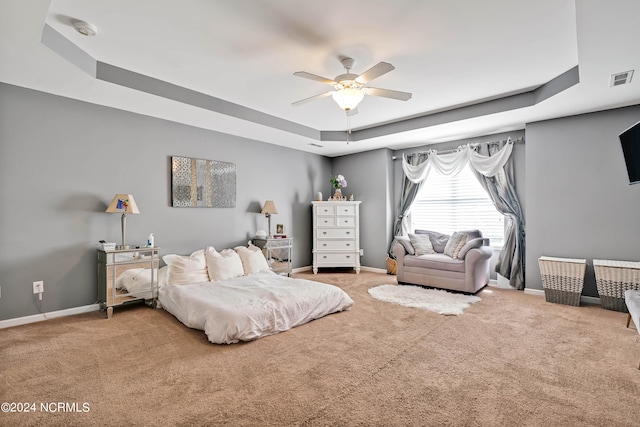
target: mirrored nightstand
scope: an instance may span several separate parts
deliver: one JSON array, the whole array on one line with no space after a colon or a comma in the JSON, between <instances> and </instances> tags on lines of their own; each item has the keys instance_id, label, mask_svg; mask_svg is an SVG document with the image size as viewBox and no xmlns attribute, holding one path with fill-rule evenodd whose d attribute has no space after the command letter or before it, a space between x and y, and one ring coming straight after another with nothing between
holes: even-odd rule
<instances>
[{"instance_id":1,"label":"mirrored nightstand","mask_svg":"<svg viewBox=\"0 0 640 427\"><path fill-rule=\"evenodd\" d=\"M293 238L287 237L273 237L269 238L255 238L251 241L254 245L262 249L266 259L270 267L275 273L283 275L291 276L292 268L292 256Z\"/></svg>"}]
</instances>

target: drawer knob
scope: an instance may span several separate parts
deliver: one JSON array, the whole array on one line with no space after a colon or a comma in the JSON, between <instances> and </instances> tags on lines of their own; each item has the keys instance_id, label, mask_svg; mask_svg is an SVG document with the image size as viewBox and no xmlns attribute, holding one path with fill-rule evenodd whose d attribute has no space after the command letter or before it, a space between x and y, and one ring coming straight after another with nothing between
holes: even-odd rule
<instances>
[{"instance_id":1,"label":"drawer knob","mask_svg":"<svg viewBox=\"0 0 640 427\"><path fill-rule=\"evenodd\" d=\"M347 231L346 234L349 235L350 233L351 232Z\"/></svg>"},{"instance_id":2,"label":"drawer knob","mask_svg":"<svg viewBox=\"0 0 640 427\"><path fill-rule=\"evenodd\" d=\"M326 255L322 257L325 259L328 257Z\"/></svg>"},{"instance_id":3,"label":"drawer knob","mask_svg":"<svg viewBox=\"0 0 640 427\"><path fill-rule=\"evenodd\" d=\"M347 255L346 258L349 259L350 257L350 255Z\"/></svg>"},{"instance_id":4,"label":"drawer knob","mask_svg":"<svg viewBox=\"0 0 640 427\"><path fill-rule=\"evenodd\" d=\"M327 234L325 230L323 233L323 235L326 235Z\"/></svg>"},{"instance_id":5,"label":"drawer knob","mask_svg":"<svg viewBox=\"0 0 640 427\"><path fill-rule=\"evenodd\" d=\"M325 247L328 245L325 243L323 243L323 246Z\"/></svg>"},{"instance_id":6,"label":"drawer knob","mask_svg":"<svg viewBox=\"0 0 640 427\"><path fill-rule=\"evenodd\" d=\"M351 244L347 243L346 246L349 247L350 245Z\"/></svg>"}]
</instances>

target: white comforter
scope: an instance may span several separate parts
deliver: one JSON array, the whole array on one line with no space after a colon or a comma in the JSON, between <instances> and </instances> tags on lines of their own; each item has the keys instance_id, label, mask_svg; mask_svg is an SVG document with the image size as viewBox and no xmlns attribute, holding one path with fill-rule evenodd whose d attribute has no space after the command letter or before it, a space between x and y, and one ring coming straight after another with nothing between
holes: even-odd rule
<instances>
[{"instance_id":1,"label":"white comforter","mask_svg":"<svg viewBox=\"0 0 640 427\"><path fill-rule=\"evenodd\" d=\"M353 300L341 289L335 286L307 280L281 276L269 271L224 281L208 282L184 285L166 285L159 290L159 301L162 307L173 315L188 327L203 330L212 343L234 343L240 341L247 341L284 331L331 313L351 309Z\"/></svg>"}]
</instances>

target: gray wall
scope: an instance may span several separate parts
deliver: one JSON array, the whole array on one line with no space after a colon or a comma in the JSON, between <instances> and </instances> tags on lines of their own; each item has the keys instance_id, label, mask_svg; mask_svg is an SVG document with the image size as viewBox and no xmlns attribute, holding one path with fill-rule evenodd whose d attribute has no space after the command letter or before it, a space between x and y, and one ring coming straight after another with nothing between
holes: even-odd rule
<instances>
[{"instance_id":1,"label":"gray wall","mask_svg":"<svg viewBox=\"0 0 640 427\"><path fill-rule=\"evenodd\" d=\"M365 251L360 263L364 266L382 269L386 269L386 255L390 242L390 231L388 225L393 213L392 199L394 190L393 185L392 152L388 149L379 149L366 152L334 158L332 168L335 175L340 174L344 175L349 185L343 192L343 196L353 194L355 199L361 201L360 210L360 234L361 248Z\"/></svg>"},{"instance_id":2,"label":"gray wall","mask_svg":"<svg viewBox=\"0 0 640 427\"><path fill-rule=\"evenodd\" d=\"M640 260L640 185L629 186L623 155L618 137L619 133L640 120L640 105L626 108L528 124L526 128L526 183L527 217L526 242L526 288L543 289L537 260L541 255L574 258L587 258L588 264L583 295L597 296L592 259Z\"/></svg>"},{"instance_id":3,"label":"gray wall","mask_svg":"<svg viewBox=\"0 0 640 427\"><path fill-rule=\"evenodd\" d=\"M120 216L105 213L106 206L117 192L134 194L141 215L127 215L127 242L143 244L152 231L163 255L170 253L186 254L209 245L220 249L246 243L258 229L267 229L267 219L259 213L265 199L274 199L279 212L272 217L272 229L276 223L284 223L287 233L294 237L294 267L311 265L311 202L317 190L329 187L328 178L331 173L331 159L303 152L244 139L4 84L0 84L0 192L3 202L0 212L0 320L92 304L97 300L96 248L99 240L120 241ZM222 209L204 208L172 208L170 197L170 158L175 155L232 162L237 165L237 208ZM32 281L44 280L45 293L41 303L32 292Z\"/></svg>"}]
</instances>

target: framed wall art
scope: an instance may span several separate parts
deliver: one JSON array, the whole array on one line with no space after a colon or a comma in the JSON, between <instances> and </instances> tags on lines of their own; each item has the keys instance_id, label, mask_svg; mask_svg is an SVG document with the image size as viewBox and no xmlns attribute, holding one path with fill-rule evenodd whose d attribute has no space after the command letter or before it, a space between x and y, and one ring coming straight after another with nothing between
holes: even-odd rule
<instances>
[{"instance_id":1,"label":"framed wall art","mask_svg":"<svg viewBox=\"0 0 640 427\"><path fill-rule=\"evenodd\" d=\"M211 160L172 156L171 160L172 172L172 207L198 207L231 208L236 206L236 165L233 163Z\"/></svg>"}]
</instances>

